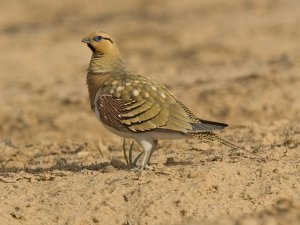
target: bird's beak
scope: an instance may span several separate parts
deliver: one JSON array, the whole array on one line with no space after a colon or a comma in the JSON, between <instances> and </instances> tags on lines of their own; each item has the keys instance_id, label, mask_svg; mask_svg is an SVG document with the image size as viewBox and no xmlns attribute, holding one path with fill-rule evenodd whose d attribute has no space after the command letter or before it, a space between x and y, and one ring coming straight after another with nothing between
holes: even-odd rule
<instances>
[{"instance_id":1,"label":"bird's beak","mask_svg":"<svg viewBox=\"0 0 300 225\"><path fill-rule=\"evenodd\" d=\"M86 37L82 39L83 44L84 43L88 43L86 44L90 43L90 39Z\"/></svg>"}]
</instances>

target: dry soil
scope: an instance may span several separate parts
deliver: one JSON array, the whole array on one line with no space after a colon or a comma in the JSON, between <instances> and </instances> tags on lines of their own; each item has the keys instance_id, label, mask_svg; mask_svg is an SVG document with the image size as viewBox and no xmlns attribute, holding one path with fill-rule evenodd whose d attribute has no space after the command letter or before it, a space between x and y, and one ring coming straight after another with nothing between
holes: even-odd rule
<instances>
[{"instance_id":1,"label":"dry soil","mask_svg":"<svg viewBox=\"0 0 300 225\"><path fill-rule=\"evenodd\" d=\"M300 0L239 0L140 1L136 0L122 1L69 1L1 0L0 5L0 225L45 224L84 225L88 224L123 225L203 224L253 225L300 224L300 44ZM89 107L85 76L91 52L81 41L82 36L97 30L102 30L112 33L130 70L150 77L165 84L197 115L206 119L229 123L229 127L219 134L224 138L252 152L248 153L234 150L216 143L201 143L195 140L161 141L152 159L153 171L144 171L140 174L133 171L123 164L122 139L109 133L100 125ZM135 144L134 155L141 151Z\"/></svg>"}]
</instances>

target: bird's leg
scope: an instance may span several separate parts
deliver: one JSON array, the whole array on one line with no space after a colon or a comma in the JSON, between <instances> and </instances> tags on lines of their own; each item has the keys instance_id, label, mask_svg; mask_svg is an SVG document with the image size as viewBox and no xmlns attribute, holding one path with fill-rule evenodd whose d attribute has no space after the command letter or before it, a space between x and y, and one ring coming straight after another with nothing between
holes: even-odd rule
<instances>
[{"instance_id":1,"label":"bird's leg","mask_svg":"<svg viewBox=\"0 0 300 225\"><path fill-rule=\"evenodd\" d=\"M150 154L150 156L149 156L147 164L149 164L151 158L154 151L158 144L158 141L156 140L154 140L152 148Z\"/></svg>"},{"instance_id":2,"label":"bird's leg","mask_svg":"<svg viewBox=\"0 0 300 225\"><path fill-rule=\"evenodd\" d=\"M144 154L141 165L141 169L144 169L147 165L150 160L151 154L151 152L156 145L154 140L152 139L147 139L149 140L143 139L141 140L137 140L138 143L142 146Z\"/></svg>"},{"instance_id":3,"label":"bird's leg","mask_svg":"<svg viewBox=\"0 0 300 225\"><path fill-rule=\"evenodd\" d=\"M150 158L151 153L151 149L145 149L144 151L144 155L141 166L141 169L144 169L148 164L148 162Z\"/></svg>"}]
</instances>

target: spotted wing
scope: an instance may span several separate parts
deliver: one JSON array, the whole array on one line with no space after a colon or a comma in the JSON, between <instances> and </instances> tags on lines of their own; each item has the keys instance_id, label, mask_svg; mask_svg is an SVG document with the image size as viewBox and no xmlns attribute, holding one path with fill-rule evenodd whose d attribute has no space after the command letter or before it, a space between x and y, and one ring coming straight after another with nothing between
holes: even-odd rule
<instances>
[{"instance_id":1,"label":"spotted wing","mask_svg":"<svg viewBox=\"0 0 300 225\"><path fill-rule=\"evenodd\" d=\"M180 103L165 86L152 81L144 77L131 75L122 79L113 79L106 83L101 92L98 98L97 103L101 120L108 125L113 127L121 131L140 132L155 130L170 130L182 133L209 131L214 128L192 117L190 111L181 104Z\"/></svg>"}]
</instances>

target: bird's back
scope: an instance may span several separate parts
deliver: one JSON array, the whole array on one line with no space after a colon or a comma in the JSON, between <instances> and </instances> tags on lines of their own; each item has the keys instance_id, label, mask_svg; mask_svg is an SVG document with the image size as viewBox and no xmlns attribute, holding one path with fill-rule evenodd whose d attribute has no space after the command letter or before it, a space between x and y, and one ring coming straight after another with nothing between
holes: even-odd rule
<instances>
[{"instance_id":1,"label":"bird's back","mask_svg":"<svg viewBox=\"0 0 300 225\"><path fill-rule=\"evenodd\" d=\"M103 74L98 76L91 74L87 77L91 102L92 107L99 107L99 111L102 116L103 122L111 126L117 124L116 128L123 131L136 132L154 131L173 132L178 132L184 134L212 131L226 127L226 124L203 120L198 118L169 91L165 86L146 77L134 74L124 70L123 72ZM112 122L112 120L117 120L117 122ZM111 118L105 120L104 118Z\"/></svg>"}]
</instances>

